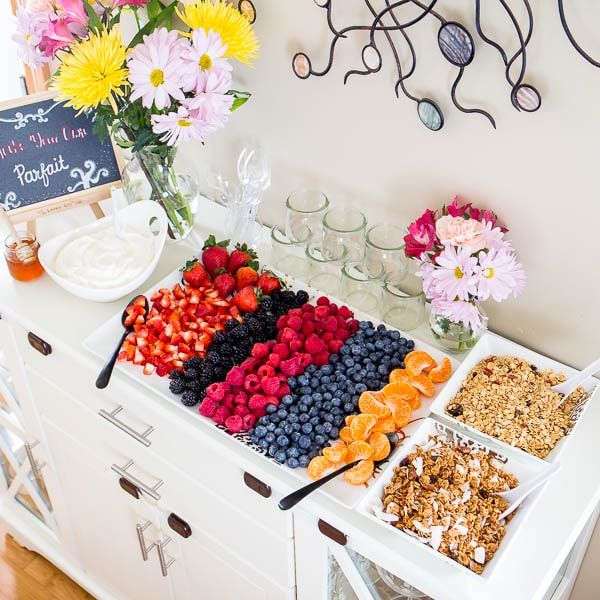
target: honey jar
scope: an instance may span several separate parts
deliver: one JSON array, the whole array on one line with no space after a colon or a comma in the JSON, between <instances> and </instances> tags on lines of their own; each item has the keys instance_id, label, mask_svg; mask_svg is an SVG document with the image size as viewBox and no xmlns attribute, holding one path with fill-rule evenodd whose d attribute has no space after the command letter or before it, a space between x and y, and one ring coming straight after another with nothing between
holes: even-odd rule
<instances>
[{"instance_id":1,"label":"honey jar","mask_svg":"<svg viewBox=\"0 0 600 600\"><path fill-rule=\"evenodd\" d=\"M17 238L11 234L5 238L4 253L9 272L13 278L19 281L30 281L36 279L43 274L44 270L38 258L39 243L34 235L28 234L20 234Z\"/></svg>"}]
</instances>

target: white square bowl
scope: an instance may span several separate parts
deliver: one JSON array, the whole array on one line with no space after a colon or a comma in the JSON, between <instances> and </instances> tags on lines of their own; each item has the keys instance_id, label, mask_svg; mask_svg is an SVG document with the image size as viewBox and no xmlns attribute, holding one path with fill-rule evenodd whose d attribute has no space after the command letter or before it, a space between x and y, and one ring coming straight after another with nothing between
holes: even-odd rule
<instances>
[{"instance_id":1,"label":"white square bowl","mask_svg":"<svg viewBox=\"0 0 600 600\"><path fill-rule=\"evenodd\" d=\"M510 446L505 446L509 451L505 453L497 446L493 446L468 435L462 430L428 417L411 438L407 440L391 460L383 473L372 483L368 493L355 509L384 528L391 529L411 542L418 551L432 553L440 559L477 578L490 579L493 575L495 568L506 554L519 528L535 505L547 483L542 484L525 499L518 509L513 513L513 517L506 526L506 533L493 557L487 564L481 576L406 532L396 528L390 523L379 516L383 511L382 497L384 489L391 481L396 467L414 450L417 445L424 446L432 435L493 455L502 464L502 469L516 476L520 484L525 482L546 467L543 461L527 454L512 452Z\"/></svg>"},{"instance_id":2,"label":"white square bowl","mask_svg":"<svg viewBox=\"0 0 600 600\"><path fill-rule=\"evenodd\" d=\"M508 355L517 357L527 361L542 371L549 369L562 373L569 377L577 373L577 370L520 345L491 333L486 333L477 343L441 390L431 406L431 412L442 419L451 423L457 428L471 432L476 437L490 441L501 447L510 448L517 452L530 456L527 452L504 442L456 419L444 411L446 407L456 395L472 369L482 360L493 355L499 356ZM587 401L577 407L570 416L574 424L571 433L584 416L587 408L594 396L598 395L599 385L596 379L590 378L582 385L590 395ZM568 440L569 434L561 438L544 460L551 462L556 461Z\"/></svg>"}]
</instances>

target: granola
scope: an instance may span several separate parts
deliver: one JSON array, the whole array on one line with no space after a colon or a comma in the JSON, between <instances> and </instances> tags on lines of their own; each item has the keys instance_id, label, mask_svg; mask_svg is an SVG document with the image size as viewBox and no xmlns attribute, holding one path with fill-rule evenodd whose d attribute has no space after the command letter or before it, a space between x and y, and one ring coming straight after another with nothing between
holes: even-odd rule
<instances>
[{"instance_id":1,"label":"granola","mask_svg":"<svg viewBox=\"0 0 600 600\"><path fill-rule=\"evenodd\" d=\"M518 481L515 476L504 471L501 464L492 455L431 436L428 444L423 447L419 446L395 469L391 482L385 487L383 497L383 510L399 519L391 524L411 535L478 574L482 573L486 565L492 558L505 534L505 524L511 519L511 515L501 522L498 517L509 505L496 493L517 487Z\"/></svg>"},{"instance_id":2,"label":"granola","mask_svg":"<svg viewBox=\"0 0 600 600\"><path fill-rule=\"evenodd\" d=\"M471 371L458 393L446 407L448 414L474 428L540 458L545 458L563 436L568 435L574 424L572 416L590 395L581 386L557 409L562 396L550 387L565 380L565 375L548 370L542 372L526 361L513 356L490 356L477 364Z\"/></svg>"}]
</instances>

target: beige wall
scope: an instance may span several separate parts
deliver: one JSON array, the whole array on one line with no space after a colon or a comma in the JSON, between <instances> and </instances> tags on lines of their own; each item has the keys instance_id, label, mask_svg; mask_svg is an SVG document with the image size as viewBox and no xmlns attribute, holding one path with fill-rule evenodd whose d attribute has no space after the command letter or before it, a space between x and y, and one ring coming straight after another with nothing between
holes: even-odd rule
<instances>
[{"instance_id":1,"label":"beige wall","mask_svg":"<svg viewBox=\"0 0 600 600\"><path fill-rule=\"evenodd\" d=\"M182 158L190 168L202 170L204 163L214 163L224 170L232 166L239 141L252 132L271 154L274 178L262 213L269 222L282 220L285 193L301 185L317 186L327 192L334 203L361 206L372 222L390 220L404 225L427 207L436 207L456 194L499 212L511 230L511 236L528 273L528 289L519 299L488 307L492 329L573 365L583 365L597 356L600 348L600 233L599 163L600 117L600 72L580 58L568 43L559 23L556 1L532 2L535 15L535 34L528 53L528 79L543 95L543 107L537 114L523 114L512 109L499 55L478 40L475 61L467 70L458 92L465 105L483 106L497 118L498 130L494 131L482 116L461 114L451 106L448 93L456 71L443 61L436 45L437 24L432 18L415 29L419 67L409 84L414 93L435 98L445 113L446 124L442 132L432 133L419 124L414 103L393 96L394 75L389 53L384 53L384 66L380 74L352 79L345 88L341 82L346 69L360 65L360 49L366 42L360 36L340 42L333 70L327 77L300 81L290 72L291 55L302 48L311 56L316 69L323 65L330 37L324 21L325 13L310 0L254 0L258 10L257 28L263 45L261 62L241 75L238 87L253 91L252 101L231 119L230 126L201 148L188 149ZM600 597L600 574L596 566L600 558L600 533L596 535L573 596L574 600L591 600ZM600 5L584 0L568 3L574 25L590 50L600 57L600 38L590 35L589 23L599 23ZM449 18L472 24L474 0L439 0L440 10ZM512 43L511 26L498 15L490 13L488 31L497 30L497 39ZM360 15L361 0L334 0L345 23Z\"/></svg>"}]
</instances>

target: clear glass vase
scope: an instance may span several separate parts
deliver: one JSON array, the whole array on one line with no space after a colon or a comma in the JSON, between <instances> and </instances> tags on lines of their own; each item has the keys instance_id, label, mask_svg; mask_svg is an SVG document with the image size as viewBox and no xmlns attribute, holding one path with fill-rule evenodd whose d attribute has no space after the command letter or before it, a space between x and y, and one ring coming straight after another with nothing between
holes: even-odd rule
<instances>
[{"instance_id":1,"label":"clear glass vase","mask_svg":"<svg viewBox=\"0 0 600 600\"><path fill-rule=\"evenodd\" d=\"M454 322L442 315L436 312L434 308L431 309L430 318L430 325L433 335L438 342L447 350L454 353L461 353L470 350L476 343L487 329L488 317L483 309L479 304L478 309L480 314L482 325L478 330L473 330L473 328L460 322Z\"/></svg>"},{"instance_id":2,"label":"clear glass vase","mask_svg":"<svg viewBox=\"0 0 600 600\"><path fill-rule=\"evenodd\" d=\"M196 178L188 175L178 174L173 167L177 149L166 146L151 146L134 153L124 168L123 175L124 192L129 203L144 200L152 200L158 202L166 211L169 221L169 237L174 241L184 240L189 234L194 224L194 211L196 207L199 193Z\"/></svg>"}]
</instances>

